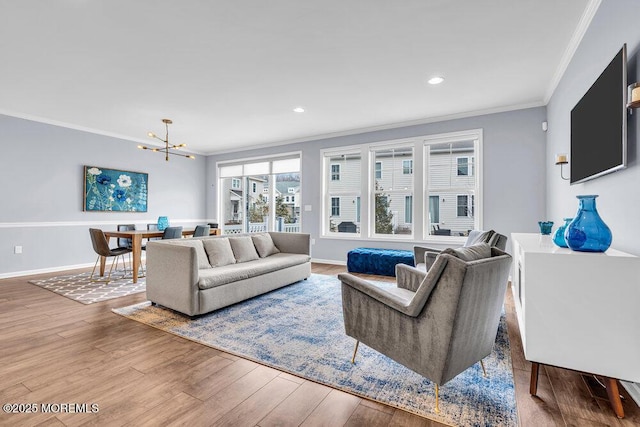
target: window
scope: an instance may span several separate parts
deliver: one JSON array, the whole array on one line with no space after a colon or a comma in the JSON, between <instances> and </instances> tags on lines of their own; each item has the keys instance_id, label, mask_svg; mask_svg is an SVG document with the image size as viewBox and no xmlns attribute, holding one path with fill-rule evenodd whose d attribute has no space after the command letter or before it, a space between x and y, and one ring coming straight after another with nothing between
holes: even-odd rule
<instances>
[{"instance_id":1,"label":"window","mask_svg":"<svg viewBox=\"0 0 640 427\"><path fill-rule=\"evenodd\" d=\"M345 233L356 234L360 232L353 222L359 215L359 208L354 201L360 197L362 181L362 168L361 153L350 150L331 151L327 150L322 152L323 162L323 178L324 188L322 212L323 220L323 235L334 235ZM333 180L336 170L341 176L340 180Z\"/></svg>"},{"instance_id":2,"label":"window","mask_svg":"<svg viewBox=\"0 0 640 427\"><path fill-rule=\"evenodd\" d=\"M375 179L382 179L382 162L376 162L375 165Z\"/></svg>"},{"instance_id":3,"label":"window","mask_svg":"<svg viewBox=\"0 0 640 427\"><path fill-rule=\"evenodd\" d=\"M335 164L331 165L331 180L334 181L339 181L340 179L340 165L338 164Z\"/></svg>"},{"instance_id":4,"label":"window","mask_svg":"<svg viewBox=\"0 0 640 427\"><path fill-rule=\"evenodd\" d=\"M405 204L404 208L405 212L404 218L405 216L405 223L410 224L412 223L413 198L412 196L411 196L405 196Z\"/></svg>"},{"instance_id":5,"label":"window","mask_svg":"<svg viewBox=\"0 0 640 427\"><path fill-rule=\"evenodd\" d=\"M435 138L425 143L425 170L427 185L428 200L425 200L429 214L425 221L424 227L425 233L456 236L464 235L470 229L480 229L481 224L474 214L475 196L478 190L478 178L474 172L475 167L474 163L479 147L478 134L465 135L455 138Z\"/></svg>"},{"instance_id":6,"label":"window","mask_svg":"<svg viewBox=\"0 0 640 427\"><path fill-rule=\"evenodd\" d=\"M464 217L468 216L469 211L468 206L469 208L469 203L468 196L466 195L458 195L457 198L457 216L460 217Z\"/></svg>"},{"instance_id":7,"label":"window","mask_svg":"<svg viewBox=\"0 0 640 427\"><path fill-rule=\"evenodd\" d=\"M457 176L473 176L473 157L457 157Z\"/></svg>"},{"instance_id":8,"label":"window","mask_svg":"<svg viewBox=\"0 0 640 427\"><path fill-rule=\"evenodd\" d=\"M331 215L337 217L341 216L340 215L340 198L338 197L332 197L331 200Z\"/></svg>"},{"instance_id":9,"label":"window","mask_svg":"<svg viewBox=\"0 0 640 427\"><path fill-rule=\"evenodd\" d=\"M272 231L301 232L301 221L299 207L285 204L282 197L269 197L278 194L279 189L289 187L300 188L300 154L289 154L284 156L248 160L244 162L222 162L217 165L219 178L218 195L218 218L220 218L222 233L227 234Z\"/></svg>"},{"instance_id":10,"label":"window","mask_svg":"<svg viewBox=\"0 0 640 427\"><path fill-rule=\"evenodd\" d=\"M440 217L439 213L440 209L439 207L440 197L437 195L429 195L429 219L430 225L429 229L432 229L432 226L440 222Z\"/></svg>"},{"instance_id":11,"label":"window","mask_svg":"<svg viewBox=\"0 0 640 427\"><path fill-rule=\"evenodd\" d=\"M451 236L452 242L461 243L463 235L472 229L482 229L482 129L435 135L415 137L398 140L372 143L322 150L322 224L321 235L327 237L350 237L397 240L445 240ZM340 180L333 180L338 174Z\"/></svg>"},{"instance_id":12,"label":"window","mask_svg":"<svg viewBox=\"0 0 640 427\"><path fill-rule=\"evenodd\" d=\"M403 166L403 174L407 175L408 174L413 174L413 160L404 160L403 163L402 168Z\"/></svg>"},{"instance_id":13,"label":"window","mask_svg":"<svg viewBox=\"0 0 640 427\"><path fill-rule=\"evenodd\" d=\"M389 147L375 147L371 150L375 168L375 179L371 204L371 216L374 220L374 234L387 235L394 234L413 235L412 221L406 221L406 197L410 197L412 201L414 183L412 174L404 174L406 164L413 164L413 146L398 145ZM385 170L385 174L378 178L378 172L383 170Z\"/></svg>"}]
</instances>

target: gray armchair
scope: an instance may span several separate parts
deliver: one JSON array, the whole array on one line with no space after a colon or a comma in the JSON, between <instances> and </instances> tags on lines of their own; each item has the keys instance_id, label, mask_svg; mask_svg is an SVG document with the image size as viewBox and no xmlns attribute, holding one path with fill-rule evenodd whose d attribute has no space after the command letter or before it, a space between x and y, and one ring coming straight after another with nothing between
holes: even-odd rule
<instances>
[{"instance_id":1,"label":"gray armchair","mask_svg":"<svg viewBox=\"0 0 640 427\"><path fill-rule=\"evenodd\" d=\"M477 230L470 231L466 241L462 247L468 247L478 243L484 242L489 244L489 246L494 246L503 251L506 249L507 237L492 230L487 231ZM432 248L420 246L414 246L414 264L417 268L425 271L429 269L434 262L441 249Z\"/></svg>"},{"instance_id":2,"label":"gray armchair","mask_svg":"<svg viewBox=\"0 0 640 427\"><path fill-rule=\"evenodd\" d=\"M352 360L354 364L359 342L363 343L430 380L435 383L437 412L439 386L447 382L491 353L496 337L511 264L511 255L487 244L480 244L464 249L445 249L437 258L428 273L403 264L396 265L397 287L385 288L377 286L348 273L338 274L342 284L343 309L346 334L357 340Z\"/></svg>"}]
</instances>

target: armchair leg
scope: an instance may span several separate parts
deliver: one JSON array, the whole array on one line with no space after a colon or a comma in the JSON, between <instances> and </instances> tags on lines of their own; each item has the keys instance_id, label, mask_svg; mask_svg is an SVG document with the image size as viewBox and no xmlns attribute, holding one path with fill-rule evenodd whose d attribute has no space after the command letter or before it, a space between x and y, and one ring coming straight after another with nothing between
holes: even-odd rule
<instances>
[{"instance_id":1,"label":"armchair leg","mask_svg":"<svg viewBox=\"0 0 640 427\"><path fill-rule=\"evenodd\" d=\"M488 376L484 365L482 360L480 360L480 364L482 368L483 373L483 377L487 378L486 377Z\"/></svg>"},{"instance_id":2,"label":"armchair leg","mask_svg":"<svg viewBox=\"0 0 640 427\"><path fill-rule=\"evenodd\" d=\"M354 350L353 355L351 361L352 364L355 364L355 359L359 344L359 341L356 341Z\"/></svg>"},{"instance_id":3,"label":"armchair leg","mask_svg":"<svg viewBox=\"0 0 640 427\"><path fill-rule=\"evenodd\" d=\"M437 384L435 384L435 411L436 413L440 413L439 404L439 385Z\"/></svg>"}]
</instances>

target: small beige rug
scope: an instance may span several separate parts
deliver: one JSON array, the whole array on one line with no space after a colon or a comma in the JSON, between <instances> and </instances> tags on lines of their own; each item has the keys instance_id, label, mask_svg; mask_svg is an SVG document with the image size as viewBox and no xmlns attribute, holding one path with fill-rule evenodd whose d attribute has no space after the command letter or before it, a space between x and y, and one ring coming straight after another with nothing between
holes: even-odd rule
<instances>
[{"instance_id":1,"label":"small beige rug","mask_svg":"<svg viewBox=\"0 0 640 427\"><path fill-rule=\"evenodd\" d=\"M89 279L92 273L86 272L70 275L60 276L42 280L31 280L30 283L56 293L83 304L90 304L146 291L145 278L139 278L137 283L133 283L131 278L123 278L123 271L113 271L111 278L112 279L109 283L101 282L91 282Z\"/></svg>"}]
</instances>

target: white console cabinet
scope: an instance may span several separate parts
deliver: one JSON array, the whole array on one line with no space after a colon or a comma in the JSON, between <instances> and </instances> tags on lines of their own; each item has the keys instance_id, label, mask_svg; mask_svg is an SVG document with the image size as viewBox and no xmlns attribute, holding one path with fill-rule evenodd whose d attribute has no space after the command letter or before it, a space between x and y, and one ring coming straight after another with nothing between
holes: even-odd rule
<instances>
[{"instance_id":1,"label":"white console cabinet","mask_svg":"<svg viewBox=\"0 0 640 427\"><path fill-rule=\"evenodd\" d=\"M554 245L550 236L525 233L512 233L514 265L512 283L515 305L526 359L534 363L531 391L535 394L538 364L545 364L605 376L611 381L607 386L612 405L618 416L623 416L621 404L618 411L612 397L615 391L609 390L609 385L615 386L617 396L617 379L640 382L640 258L611 248L604 253L577 252Z\"/></svg>"}]
</instances>

